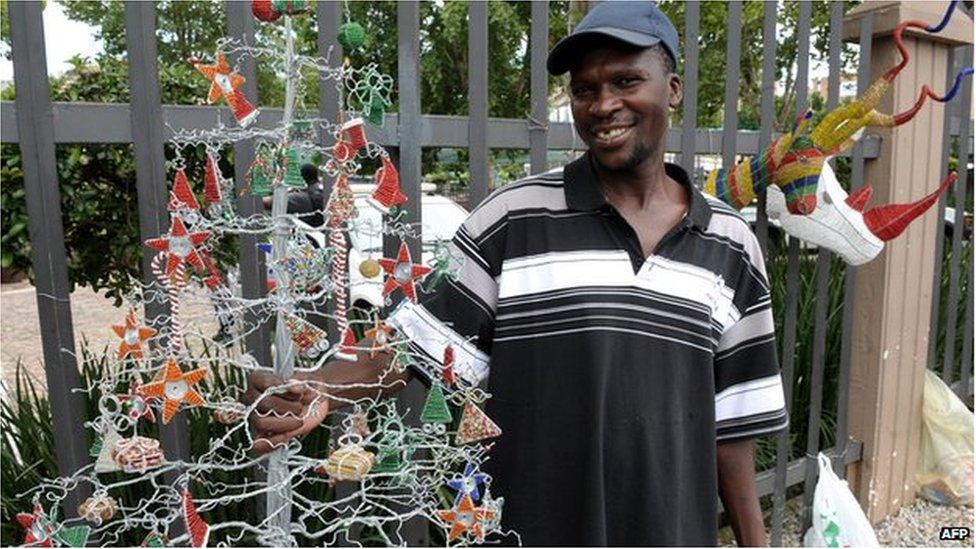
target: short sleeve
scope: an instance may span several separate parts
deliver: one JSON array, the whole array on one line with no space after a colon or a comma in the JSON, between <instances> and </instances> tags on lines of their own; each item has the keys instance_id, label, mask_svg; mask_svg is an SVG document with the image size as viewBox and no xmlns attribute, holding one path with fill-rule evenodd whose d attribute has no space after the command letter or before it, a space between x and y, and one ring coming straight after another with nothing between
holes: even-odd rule
<instances>
[{"instance_id":1,"label":"short sleeve","mask_svg":"<svg viewBox=\"0 0 976 549\"><path fill-rule=\"evenodd\" d=\"M718 440L755 437L776 432L788 426L782 380L779 370L769 287L759 245L750 231L743 250L743 275L739 276L735 289L735 305L738 312L738 319L725 329L719 340L714 358L716 431Z\"/></svg>"},{"instance_id":2,"label":"short sleeve","mask_svg":"<svg viewBox=\"0 0 976 549\"><path fill-rule=\"evenodd\" d=\"M413 369L428 380L438 377L445 349L449 344L454 350L453 372L468 384L476 385L488 377L498 291L496 278L501 262L493 244L499 237L498 226L485 228L479 212L475 211L458 230L448 247L451 259L451 276L444 277L433 292L420 295L416 304L404 299L389 316L388 322L406 338L413 354L422 359L413 361Z\"/></svg>"}]
</instances>

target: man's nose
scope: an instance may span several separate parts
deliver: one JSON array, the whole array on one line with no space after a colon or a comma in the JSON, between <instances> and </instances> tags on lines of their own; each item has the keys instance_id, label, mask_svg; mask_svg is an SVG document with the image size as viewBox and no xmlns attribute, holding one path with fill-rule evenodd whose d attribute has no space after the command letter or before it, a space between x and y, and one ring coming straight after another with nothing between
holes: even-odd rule
<instances>
[{"instance_id":1,"label":"man's nose","mask_svg":"<svg viewBox=\"0 0 976 549\"><path fill-rule=\"evenodd\" d=\"M599 90L595 99L590 106L590 113L595 116L605 117L612 114L621 108L621 102L615 93L607 86L603 86Z\"/></svg>"}]
</instances>

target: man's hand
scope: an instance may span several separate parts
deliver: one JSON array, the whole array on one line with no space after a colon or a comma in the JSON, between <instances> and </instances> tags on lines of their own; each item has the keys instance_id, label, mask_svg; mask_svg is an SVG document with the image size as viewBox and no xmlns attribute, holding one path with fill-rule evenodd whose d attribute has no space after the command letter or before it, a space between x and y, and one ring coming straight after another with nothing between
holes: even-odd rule
<instances>
[{"instance_id":1,"label":"man's hand","mask_svg":"<svg viewBox=\"0 0 976 549\"><path fill-rule=\"evenodd\" d=\"M304 435L320 424L329 412L329 401L326 396L305 386L302 381L313 379L313 375L306 373L297 373L287 383L271 373L258 371L248 374L248 388L241 400L248 406L257 401L256 409L249 418L254 443L251 450L260 454L274 450L296 436ZM277 391L264 394L267 390L281 387Z\"/></svg>"}]
</instances>

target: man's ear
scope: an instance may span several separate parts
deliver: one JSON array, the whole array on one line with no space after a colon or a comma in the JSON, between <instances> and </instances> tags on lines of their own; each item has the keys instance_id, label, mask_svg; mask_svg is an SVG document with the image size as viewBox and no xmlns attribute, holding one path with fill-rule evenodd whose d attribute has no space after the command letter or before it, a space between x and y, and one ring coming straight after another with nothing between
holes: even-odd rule
<instances>
[{"instance_id":1,"label":"man's ear","mask_svg":"<svg viewBox=\"0 0 976 549\"><path fill-rule=\"evenodd\" d=\"M669 77L669 98L668 102L670 107L673 109L678 107L681 103L683 96L683 85L680 76L675 73L671 73Z\"/></svg>"}]
</instances>

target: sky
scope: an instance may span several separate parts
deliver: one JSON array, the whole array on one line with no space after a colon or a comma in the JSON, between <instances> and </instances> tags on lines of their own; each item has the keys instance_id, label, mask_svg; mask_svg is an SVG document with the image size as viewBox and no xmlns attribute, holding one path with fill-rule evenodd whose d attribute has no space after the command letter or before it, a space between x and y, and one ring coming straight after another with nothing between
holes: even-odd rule
<instances>
[{"instance_id":1,"label":"sky","mask_svg":"<svg viewBox=\"0 0 976 549\"><path fill-rule=\"evenodd\" d=\"M47 2L43 12L43 16L48 74L53 75L63 73L68 67L67 60L76 54L91 57L102 50L101 43L94 39L94 28L86 24L69 20L65 15L60 5L54 2ZM0 59L0 80L7 81L13 79L13 65L11 60L5 59Z\"/></svg>"}]
</instances>

